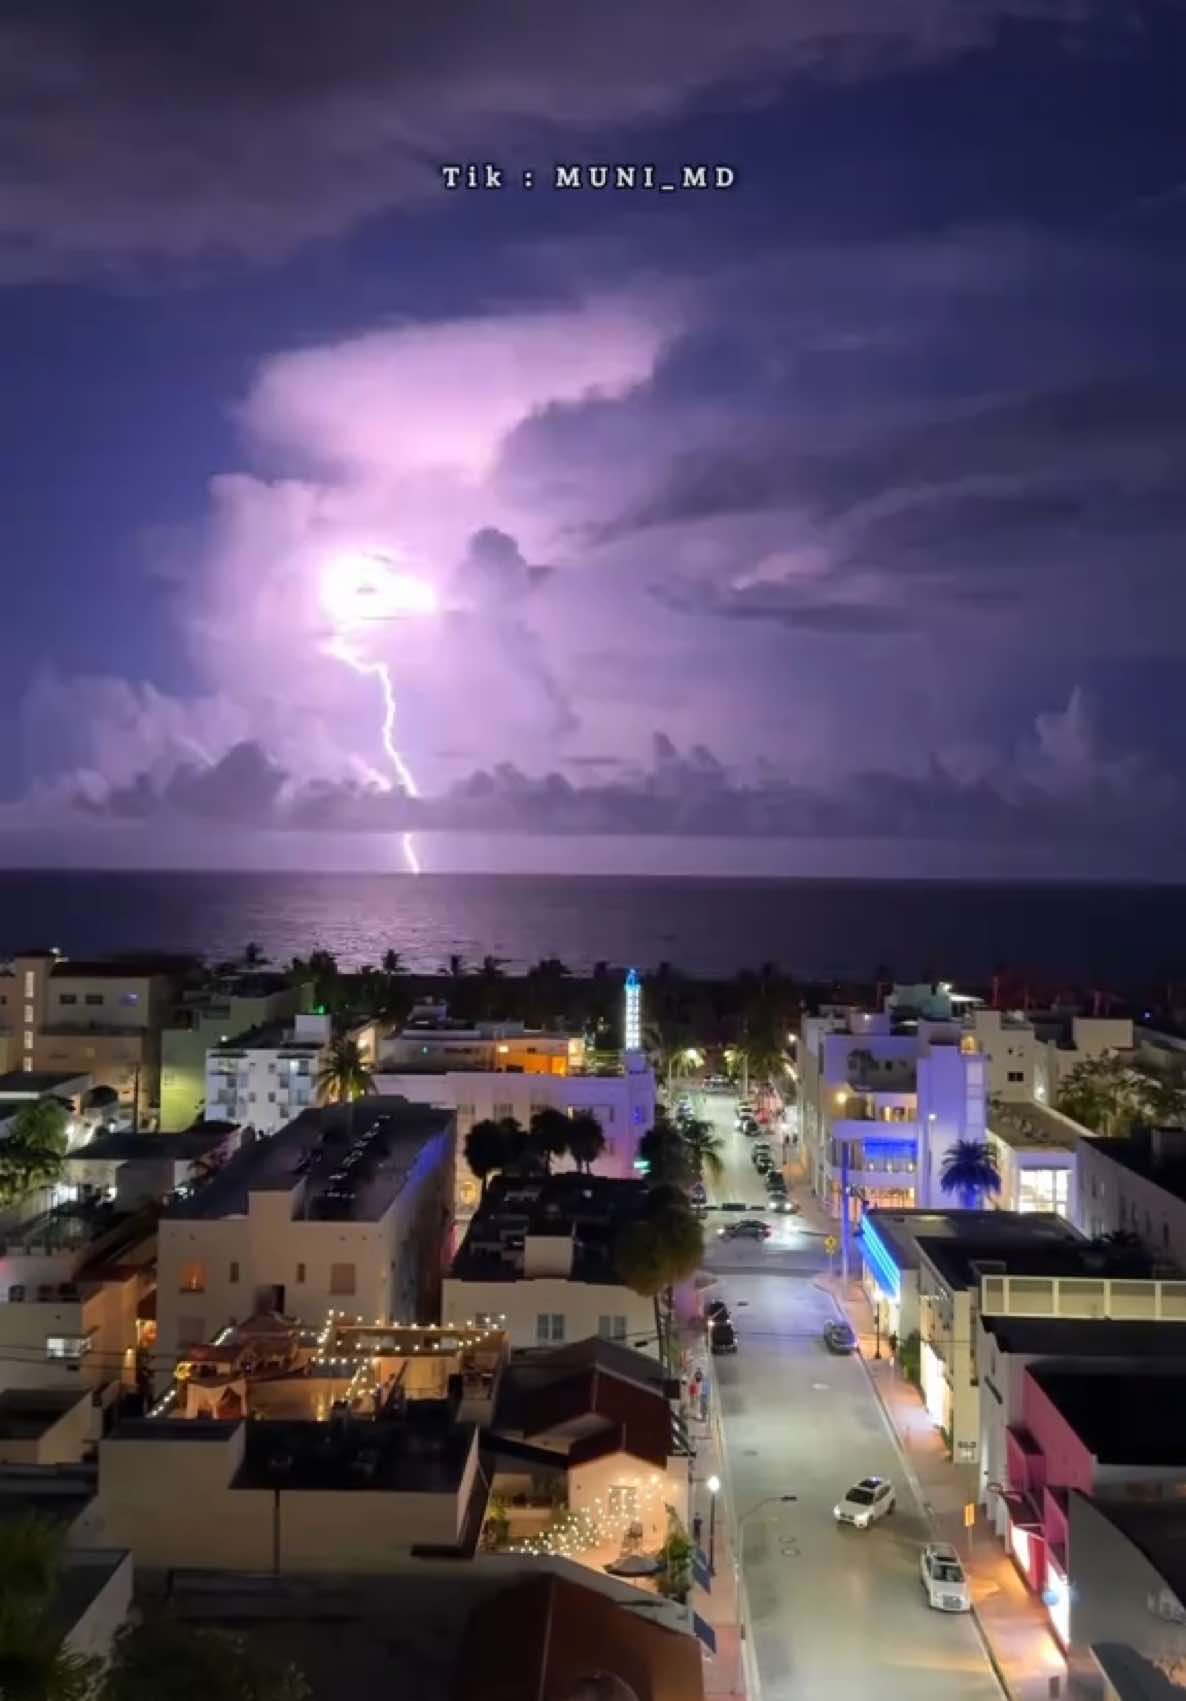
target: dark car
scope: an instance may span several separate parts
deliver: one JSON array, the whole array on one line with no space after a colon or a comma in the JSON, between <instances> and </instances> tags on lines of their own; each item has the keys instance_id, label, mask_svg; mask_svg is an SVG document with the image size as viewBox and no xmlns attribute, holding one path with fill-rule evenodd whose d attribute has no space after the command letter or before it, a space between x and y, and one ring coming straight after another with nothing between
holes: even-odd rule
<instances>
[{"instance_id":1,"label":"dark car","mask_svg":"<svg viewBox=\"0 0 1186 1701\"><path fill-rule=\"evenodd\" d=\"M730 1314L726 1302L720 1298L710 1302L705 1309L706 1320L711 1324L730 1321Z\"/></svg>"},{"instance_id":2,"label":"dark car","mask_svg":"<svg viewBox=\"0 0 1186 1701\"><path fill-rule=\"evenodd\" d=\"M718 1231L719 1237L727 1239L746 1238L764 1240L770 1237L772 1231L768 1225L757 1219L752 1218L730 1224Z\"/></svg>"},{"instance_id":3,"label":"dark car","mask_svg":"<svg viewBox=\"0 0 1186 1701\"><path fill-rule=\"evenodd\" d=\"M730 1321L722 1320L711 1325L709 1335L710 1347L713 1355L736 1353L738 1349L736 1333Z\"/></svg>"},{"instance_id":4,"label":"dark car","mask_svg":"<svg viewBox=\"0 0 1186 1701\"><path fill-rule=\"evenodd\" d=\"M857 1338L851 1326L846 1321L832 1320L825 1325L823 1332L823 1340L829 1351L839 1354L848 1354L855 1351L857 1344Z\"/></svg>"},{"instance_id":5,"label":"dark car","mask_svg":"<svg viewBox=\"0 0 1186 1701\"><path fill-rule=\"evenodd\" d=\"M780 1170L772 1169L765 1177L767 1189L771 1191L777 1190L786 1192L787 1184L785 1178Z\"/></svg>"}]
</instances>

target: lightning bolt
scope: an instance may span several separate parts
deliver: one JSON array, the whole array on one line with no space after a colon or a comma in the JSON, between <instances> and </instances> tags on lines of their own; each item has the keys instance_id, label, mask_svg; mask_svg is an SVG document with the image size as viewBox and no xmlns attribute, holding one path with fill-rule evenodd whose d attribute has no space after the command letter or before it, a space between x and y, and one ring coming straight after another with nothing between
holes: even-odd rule
<instances>
[{"instance_id":1,"label":"lightning bolt","mask_svg":"<svg viewBox=\"0 0 1186 1701\"><path fill-rule=\"evenodd\" d=\"M328 652L360 676L376 678L380 684L384 706L381 740L386 754L405 794L413 799L420 795L415 779L395 742L396 700L388 665L381 660L364 660L355 653L346 637L340 634L327 645ZM421 869L412 834L404 831L401 835L402 849L409 872L418 875Z\"/></svg>"}]
</instances>

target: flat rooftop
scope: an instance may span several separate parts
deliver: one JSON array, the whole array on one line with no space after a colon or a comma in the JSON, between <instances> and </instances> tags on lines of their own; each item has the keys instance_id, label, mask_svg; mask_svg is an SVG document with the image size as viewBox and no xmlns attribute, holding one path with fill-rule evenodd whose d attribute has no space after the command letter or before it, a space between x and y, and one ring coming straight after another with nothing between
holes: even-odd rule
<instances>
[{"instance_id":1,"label":"flat rooftop","mask_svg":"<svg viewBox=\"0 0 1186 1701\"><path fill-rule=\"evenodd\" d=\"M196 971L201 966L194 957L167 955L139 955L101 959L74 959L59 957L50 971L53 978L143 978L153 976L175 977Z\"/></svg>"},{"instance_id":2,"label":"flat rooftop","mask_svg":"<svg viewBox=\"0 0 1186 1701\"><path fill-rule=\"evenodd\" d=\"M232 1055L251 1050L281 1050L310 1055L320 1052L327 1042L320 1036L294 1036L295 1017L289 1016L258 1024L208 1049L211 1055Z\"/></svg>"},{"instance_id":3,"label":"flat rooftop","mask_svg":"<svg viewBox=\"0 0 1186 1701\"><path fill-rule=\"evenodd\" d=\"M1081 1137L1080 1131L1050 1110L1034 1102L1019 1103L999 1102L990 1106L988 1120L990 1132L1016 1151L1044 1150L1067 1153L1073 1152Z\"/></svg>"},{"instance_id":4,"label":"flat rooftop","mask_svg":"<svg viewBox=\"0 0 1186 1701\"><path fill-rule=\"evenodd\" d=\"M219 1147L237 1125L233 1123L214 1123L176 1133L142 1133L120 1130L101 1133L85 1145L74 1149L66 1155L66 1163L146 1160L183 1162L200 1158Z\"/></svg>"},{"instance_id":5,"label":"flat rooftop","mask_svg":"<svg viewBox=\"0 0 1186 1701\"><path fill-rule=\"evenodd\" d=\"M87 1072L75 1070L68 1072L29 1072L14 1070L0 1074L0 1099L7 1098L26 1100L32 1095L51 1095L87 1079Z\"/></svg>"},{"instance_id":6,"label":"flat rooftop","mask_svg":"<svg viewBox=\"0 0 1186 1701\"><path fill-rule=\"evenodd\" d=\"M291 1192L303 1183L307 1215L318 1220L377 1221L385 1214L404 1187L426 1144L451 1130L454 1115L450 1110L412 1103L401 1097L372 1096L353 1104L308 1110L271 1137L261 1137L244 1145L217 1174L189 1198L171 1203L163 1214L165 1219L213 1219L247 1215L250 1193Z\"/></svg>"},{"instance_id":7,"label":"flat rooftop","mask_svg":"<svg viewBox=\"0 0 1186 1701\"><path fill-rule=\"evenodd\" d=\"M865 1215L900 1270L918 1270L920 1241L954 1240L975 1247L980 1257L1001 1256L993 1248L1015 1245L1046 1246L1081 1243L1082 1238L1066 1220L1053 1213L1020 1213L987 1209L977 1210L873 1209Z\"/></svg>"},{"instance_id":8,"label":"flat rooftop","mask_svg":"<svg viewBox=\"0 0 1186 1701\"><path fill-rule=\"evenodd\" d=\"M1128 1500L1109 1500L1092 1496L1092 1502L1096 1510L1133 1543L1153 1565L1181 1602L1186 1602L1186 1502L1172 1499L1161 1500L1154 1503Z\"/></svg>"},{"instance_id":9,"label":"flat rooftop","mask_svg":"<svg viewBox=\"0 0 1186 1701\"><path fill-rule=\"evenodd\" d=\"M455 1280L512 1281L522 1280L525 1243L527 1236L573 1237L573 1261L568 1280L621 1285L613 1264L614 1243L622 1226L641 1214L649 1188L647 1182L567 1173L517 1180L500 1176L494 1180L471 1223L449 1273Z\"/></svg>"},{"instance_id":10,"label":"flat rooftop","mask_svg":"<svg viewBox=\"0 0 1186 1701\"><path fill-rule=\"evenodd\" d=\"M1099 1138L1091 1140L1091 1149L1116 1163L1130 1173L1159 1187L1177 1199L1186 1201L1186 1132L1180 1129L1137 1131L1128 1138Z\"/></svg>"},{"instance_id":11,"label":"flat rooftop","mask_svg":"<svg viewBox=\"0 0 1186 1701\"><path fill-rule=\"evenodd\" d=\"M1039 1357L1047 1354L1061 1358L1118 1358L1181 1359L1186 1368L1186 1327L1163 1320L1124 1320L992 1315L981 1318L985 1329L997 1342L1003 1352Z\"/></svg>"},{"instance_id":12,"label":"flat rooftop","mask_svg":"<svg viewBox=\"0 0 1186 1701\"><path fill-rule=\"evenodd\" d=\"M1181 1416L1186 1407L1186 1370L1173 1367L1152 1368L1136 1360L1123 1365L1108 1364L1085 1368L1058 1364L1035 1364L1027 1370L1083 1443L1101 1464L1143 1466L1186 1465L1186 1429Z\"/></svg>"},{"instance_id":13,"label":"flat rooftop","mask_svg":"<svg viewBox=\"0 0 1186 1701\"><path fill-rule=\"evenodd\" d=\"M1138 1248L1121 1247L1109 1252L1081 1239L1061 1243L1019 1240L990 1241L921 1238L919 1249L950 1287L977 1287L982 1273L1071 1278L1100 1277L1152 1278L1156 1261ZM977 1268L992 1264L1005 1266L1003 1271Z\"/></svg>"},{"instance_id":14,"label":"flat rooftop","mask_svg":"<svg viewBox=\"0 0 1186 1701\"><path fill-rule=\"evenodd\" d=\"M36 1440L48 1431L67 1413L90 1395L87 1388L65 1390L9 1389L0 1394L0 1439L13 1441Z\"/></svg>"}]
</instances>

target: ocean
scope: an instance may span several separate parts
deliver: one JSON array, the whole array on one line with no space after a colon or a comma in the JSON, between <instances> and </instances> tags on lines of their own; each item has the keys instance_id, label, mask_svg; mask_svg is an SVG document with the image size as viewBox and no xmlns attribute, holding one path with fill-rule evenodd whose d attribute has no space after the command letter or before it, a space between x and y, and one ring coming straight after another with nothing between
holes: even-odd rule
<instances>
[{"instance_id":1,"label":"ocean","mask_svg":"<svg viewBox=\"0 0 1186 1701\"><path fill-rule=\"evenodd\" d=\"M17 872L0 872L0 956L27 947L56 947L72 957L151 949L193 952L214 960L233 958L252 940L278 965L318 947L332 951L345 968L376 962L392 947L411 969L434 973L455 953L473 966L489 954L512 973L545 956L557 956L576 972L601 961L651 970L663 961L694 975L723 976L770 961L801 979L871 978L881 970L900 980L937 977L983 984L1000 966L1049 990L1068 985L1122 990L1186 979L1186 886L1066 885L801 879L732 879L535 876Z\"/></svg>"}]
</instances>

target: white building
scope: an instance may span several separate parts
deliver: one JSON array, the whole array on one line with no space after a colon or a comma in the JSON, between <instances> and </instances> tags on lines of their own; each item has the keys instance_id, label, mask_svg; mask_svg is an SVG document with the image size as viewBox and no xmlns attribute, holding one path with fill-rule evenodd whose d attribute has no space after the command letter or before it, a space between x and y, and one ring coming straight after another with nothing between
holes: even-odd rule
<instances>
[{"instance_id":1,"label":"white building","mask_svg":"<svg viewBox=\"0 0 1186 1701\"><path fill-rule=\"evenodd\" d=\"M1081 1143L1092 1139L1088 1131L1068 1117L1032 1099L1028 1102L1002 1101L990 1106L988 1140L1001 1177L1001 1190L992 1200L1001 1210L1021 1212L1053 1212L1076 1222L1076 1156Z\"/></svg>"},{"instance_id":2,"label":"white building","mask_svg":"<svg viewBox=\"0 0 1186 1701\"><path fill-rule=\"evenodd\" d=\"M518 1180L495 1178L443 1283L442 1316L446 1323L487 1323L504 1330L512 1348L552 1347L598 1335L658 1356L654 1300L625 1287L613 1268L615 1235L639 1212L647 1191L645 1183L569 1173Z\"/></svg>"},{"instance_id":3,"label":"white building","mask_svg":"<svg viewBox=\"0 0 1186 1701\"><path fill-rule=\"evenodd\" d=\"M1186 1270L1186 1131L1178 1129L1137 1130L1127 1138L1084 1140L1077 1151L1076 1220L1082 1231L1093 1238L1117 1232L1137 1235L1155 1260Z\"/></svg>"},{"instance_id":4,"label":"white building","mask_svg":"<svg viewBox=\"0 0 1186 1701\"><path fill-rule=\"evenodd\" d=\"M642 1051L625 1051L611 1071L590 1067L583 1039L505 1023L473 1024L451 1023L441 1006L420 1006L405 1026L382 1041L374 1078L377 1090L444 1107L456 1115L457 1143L455 1215L463 1221L473 1215L481 1190L464 1157L464 1141L476 1121L513 1119L526 1128L537 1111L551 1107L568 1116L585 1111L597 1119L605 1139L605 1151L594 1167L600 1175L632 1178L639 1140L654 1124L656 1093L654 1076Z\"/></svg>"},{"instance_id":5,"label":"white building","mask_svg":"<svg viewBox=\"0 0 1186 1701\"><path fill-rule=\"evenodd\" d=\"M273 1133L316 1102L318 1075L328 1054L332 1039L331 1018L325 1014L297 1014L290 1020L268 1024L208 1049L206 1069L206 1114L209 1119L234 1121L263 1134ZM366 1022L350 1032L365 1062L372 1063L375 1053L375 1024Z\"/></svg>"},{"instance_id":6,"label":"white building","mask_svg":"<svg viewBox=\"0 0 1186 1701\"><path fill-rule=\"evenodd\" d=\"M212 1340L222 1328L262 1310L278 1312L310 1325L323 1324L330 1309L367 1320L419 1320L435 1317L441 1243L452 1200L453 1124L450 1115L421 1104L371 1097L352 1106L307 1113L274 1137L245 1144L228 1164L192 1197L170 1206L159 1223L157 1331L158 1376L163 1383L184 1346Z\"/></svg>"},{"instance_id":7,"label":"white building","mask_svg":"<svg viewBox=\"0 0 1186 1701\"><path fill-rule=\"evenodd\" d=\"M956 1141L985 1139L987 1096L987 1059L958 1019L909 1015L891 1000L884 1013L831 1006L803 1020L799 1048L802 1147L812 1190L838 1216L844 1183L871 1207L925 1206L946 1202L938 1184L945 1152Z\"/></svg>"}]
</instances>

